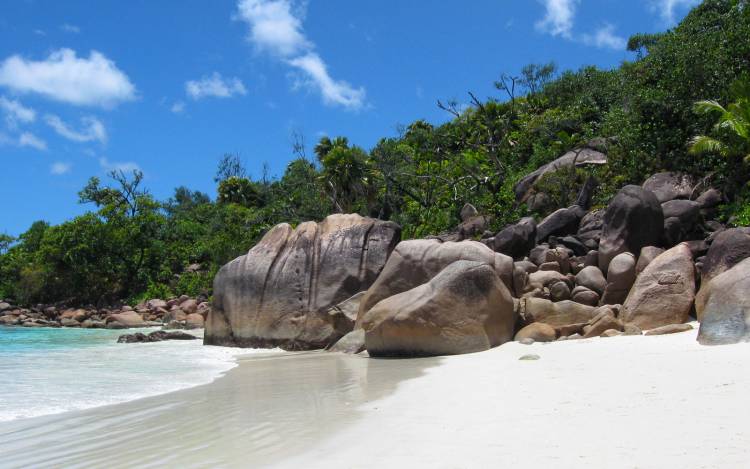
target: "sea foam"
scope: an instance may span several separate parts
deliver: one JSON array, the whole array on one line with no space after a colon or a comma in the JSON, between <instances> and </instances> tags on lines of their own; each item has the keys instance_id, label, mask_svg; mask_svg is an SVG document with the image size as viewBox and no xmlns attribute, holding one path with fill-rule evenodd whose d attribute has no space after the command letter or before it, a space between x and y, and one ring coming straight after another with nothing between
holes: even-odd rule
<instances>
[{"instance_id":1,"label":"sea foam","mask_svg":"<svg viewBox=\"0 0 750 469\"><path fill-rule=\"evenodd\" d=\"M0 387L3 391L3 397L0 401L0 421L6 421L84 409L133 400L209 383L235 366L237 355L254 352L252 350L202 346L202 340L123 344L116 343L118 335L134 331L0 327Z\"/></svg>"}]
</instances>

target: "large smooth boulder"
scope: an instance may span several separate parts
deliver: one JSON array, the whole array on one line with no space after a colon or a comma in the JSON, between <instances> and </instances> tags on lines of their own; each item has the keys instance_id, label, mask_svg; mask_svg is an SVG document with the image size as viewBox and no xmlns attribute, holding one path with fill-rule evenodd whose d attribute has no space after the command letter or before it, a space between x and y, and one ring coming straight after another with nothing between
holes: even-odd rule
<instances>
[{"instance_id":1,"label":"large smooth boulder","mask_svg":"<svg viewBox=\"0 0 750 469\"><path fill-rule=\"evenodd\" d=\"M701 321L707 299L708 288L714 278L733 267L750 256L750 228L731 228L718 233L714 239L703 261L701 273L701 287L696 297L696 310L697 318Z\"/></svg>"},{"instance_id":2,"label":"large smooth boulder","mask_svg":"<svg viewBox=\"0 0 750 469\"><path fill-rule=\"evenodd\" d=\"M661 204L664 218L667 219L673 217L678 218L682 224L688 225L696 222L700 214L700 204L695 201L676 199Z\"/></svg>"},{"instance_id":3,"label":"large smooth boulder","mask_svg":"<svg viewBox=\"0 0 750 469\"><path fill-rule=\"evenodd\" d=\"M400 236L400 228L396 224L353 215L336 214L328 217L320 223L306 222L293 229L288 223L274 226L247 254L236 259L221 268L214 280L212 308L207 318L204 343L211 345L250 347L280 347L291 350L320 349L332 344L347 332L337 329L335 317L328 313L331 307L370 287L381 271Z\"/></svg>"},{"instance_id":4,"label":"large smooth boulder","mask_svg":"<svg viewBox=\"0 0 750 469\"><path fill-rule=\"evenodd\" d=\"M607 207L603 221L604 225L599 247L599 266L602 272L606 272L610 262L614 257L623 252L639 253L643 247L658 244L662 235L664 227L664 220L661 205L653 193L638 186L629 185L621 189Z\"/></svg>"},{"instance_id":5,"label":"large smooth boulder","mask_svg":"<svg viewBox=\"0 0 750 469\"><path fill-rule=\"evenodd\" d=\"M595 266L586 266L575 277L577 285L582 286L597 293L601 296L606 288L607 282L601 270Z\"/></svg>"},{"instance_id":6,"label":"large smooth boulder","mask_svg":"<svg viewBox=\"0 0 750 469\"><path fill-rule=\"evenodd\" d=\"M562 208L549 215L537 225L536 238L537 243L545 241L550 235L563 236L576 233L579 227L580 222L586 212L580 207L575 205L567 208Z\"/></svg>"},{"instance_id":7,"label":"large smooth boulder","mask_svg":"<svg viewBox=\"0 0 750 469\"><path fill-rule=\"evenodd\" d=\"M553 326L562 326L586 323L591 320L594 316L595 307L583 305L569 300L557 302L553 302L545 299L528 297L530 298L522 298L518 300L518 311L522 319L527 323L541 322Z\"/></svg>"},{"instance_id":8,"label":"large smooth boulder","mask_svg":"<svg viewBox=\"0 0 750 469\"><path fill-rule=\"evenodd\" d=\"M518 342L530 339L536 342L551 342L557 340L557 332L555 328L545 323L533 323L524 327L515 335L514 340Z\"/></svg>"},{"instance_id":9,"label":"large smooth boulder","mask_svg":"<svg viewBox=\"0 0 750 469\"><path fill-rule=\"evenodd\" d=\"M517 223L507 227L495 235L493 247L495 251L505 254L515 259L521 259L527 255L535 245L536 240L537 226L535 220L531 217L527 217L522 219Z\"/></svg>"},{"instance_id":10,"label":"large smooth boulder","mask_svg":"<svg viewBox=\"0 0 750 469\"><path fill-rule=\"evenodd\" d=\"M329 348L328 351L333 352L338 352L350 354L356 354L365 350L365 333L363 329L360 328L353 330L344 336Z\"/></svg>"},{"instance_id":11,"label":"large smooth boulder","mask_svg":"<svg viewBox=\"0 0 750 469\"><path fill-rule=\"evenodd\" d=\"M555 160L539 168L522 179L514 186L514 191L518 202L525 202L534 195L533 187L537 180L546 174L557 171L563 168L570 168L574 163L576 166L595 165L607 164L607 155L601 151L603 145L591 141L587 147L571 150Z\"/></svg>"},{"instance_id":12,"label":"large smooth boulder","mask_svg":"<svg viewBox=\"0 0 750 469\"><path fill-rule=\"evenodd\" d=\"M587 213L581 220L577 234L577 238L583 240L584 242L588 241L598 245L600 240L603 227L603 221L605 210L599 209Z\"/></svg>"},{"instance_id":13,"label":"large smooth boulder","mask_svg":"<svg viewBox=\"0 0 750 469\"><path fill-rule=\"evenodd\" d=\"M652 246L647 246L641 249L636 266L636 276L640 274L653 260L665 251L663 248Z\"/></svg>"},{"instance_id":14,"label":"large smooth boulder","mask_svg":"<svg viewBox=\"0 0 750 469\"><path fill-rule=\"evenodd\" d=\"M105 321L106 327L110 329L133 328L146 327L147 325L144 321L141 315L140 315L134 311L122 311L122 312L109 315Z\"/></svg>"},{"instance_id":15,"label":"large smooth boulder","mask_svg":"<svg viewBox=\"0 0 750 469\"><path fill-rule=\"evenodd\" d=\"M634 283L636 278L636 260L632 253L626 252L618 255L611 261L608 270L606 287L600 302L604 305L622 304L625 300L631 287Z\"/></svg>"},{"instance_id":16,"label":"large smooth boulder","mask_svg":"<svg viewBox=\"0 0 750 469\"><path fill-rule=\"evenodd\" d=\"M427 283L386 298L376 304L365 313L361 321L365 334L365 345L370 356L426 356L459 354L483 351L512 339L516 318L512 297L506 285L498 275L494 265L473 261L459 260L449 265Z\"/></svg>"},{"instance_id":17,"label":"large smooth boulder","mask_svg":"<svg viewBox=\"0 0 750 469\"><path fill-rule=\"evenodd\" d=\"M750 285L750 258L747 258L712 279L708 288L704 293L706 297L698 337L700 343L706 345L716 345L733 343L750 340Z\"/></svg>"},{"instance_id":18,"label":"large smooth boulder","mask_svg":"<svg viewBox=\"0 0 750 469\"><path fill-rule=\"evenodd\" d=\"M419 239L401 242L396 246L378 278L367 291L360 303L356 327L360 327L365 313L379 302L385 299L427 283L449 265L460 260L480 262L493 266L496 273L511 293L515 292L513 279L514 267L513 259L508 256L495 252L483 244L475 241L445 242L434 239Z\"/></svg>"},{"instance_id":19,"label":"large smooth boulder","mask_svg":"<svg viewBox=\"0 0 750 469\"><path fill-rule=\"evenodd\" d=\"M690 199L695 186L695 181L693 177L684 173L670 172L657 173L648 178L643 184L643 188L654 193L661 204L662 203L676 199Z\"/></svg>"},{"instance_id":20,"label":"large smooth boulder","mask_svg":"<svg viewBox=\"0 0 750 469\"><path fill-rule=\"evenodd\" d=\"M637 278L622 307L620 318L623 322L635 325L644 330L671 324L679 324L688 321L695 296L695 270L690 249L686 244L682 243L660 255L649 264Z\"/></svg>"},{"instance_id":21,"label":"large smooth boulder","mask_svg":"<svg viewBox=\"0 0 750 469\"><path fill-rule=\"evenodd\" d=\"M603 306L596 309L594 313L595 315L582 330L584 338L588 338L602 336L606 331L613 330L620 332L623 331L624 327L622 323L617 319L614 311L608 306Z\"/></svg>"}]
</instances>

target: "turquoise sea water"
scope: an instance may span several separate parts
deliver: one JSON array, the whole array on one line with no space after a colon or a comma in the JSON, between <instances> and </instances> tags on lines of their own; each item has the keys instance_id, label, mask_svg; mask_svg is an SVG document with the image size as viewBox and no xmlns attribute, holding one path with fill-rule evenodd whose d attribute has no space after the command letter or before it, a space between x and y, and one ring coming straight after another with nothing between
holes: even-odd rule
<instances>
[{"instance_id":1,"label":"turquoise sea water","mask_svg":"<svg viewBox=\"0 0 750 469\"><path fill-rule=\"evenodd\" d=\"M169 341L153 343L117 344L118 335L135 331L85 329L0 327L0 421L19 419L111 404L169 392L210 382L234 366L234 358L240 351L236 349L202 346L202 340L188 341Z\"/></svg>"}]
</instances>

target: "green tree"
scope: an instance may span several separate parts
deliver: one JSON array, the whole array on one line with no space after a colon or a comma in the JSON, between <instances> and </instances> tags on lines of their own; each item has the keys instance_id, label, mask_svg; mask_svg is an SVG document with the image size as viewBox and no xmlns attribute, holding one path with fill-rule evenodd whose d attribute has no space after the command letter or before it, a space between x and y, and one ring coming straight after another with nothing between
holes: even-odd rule
<instances>
[{"instance_id":1,"label":"green tree","mask_svg":"<svg viewBox=\"0 0 750 469\"><path fill-rule=\"evenodd\" d=\"M702 100L695 103L694 108L695 112L701 114L716 115L717 119L713 127L714 136L700 135L693 138L690 143L690 152L697 155L705 153L717 153L726 158L739 157L746 163L750 163L750 80L742 79L735 82L731 87L730 96L734 101L725 107L715 100Z\"/></svg>"}]
</instances>

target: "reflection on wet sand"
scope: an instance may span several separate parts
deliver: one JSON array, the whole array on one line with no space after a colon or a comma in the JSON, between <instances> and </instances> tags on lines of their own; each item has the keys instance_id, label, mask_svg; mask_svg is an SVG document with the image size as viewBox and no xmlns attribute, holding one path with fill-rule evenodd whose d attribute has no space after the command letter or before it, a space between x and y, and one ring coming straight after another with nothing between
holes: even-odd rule
<instances>
[{"instance_id":1,"label":"reflection on wet sand","mask_svg":"<svg viewBox=\"0 0 750 469\"><path fill-rule=\"evenodd\" d=\"M313 353L256 355L239 361L241 365L213 383L178 392L107 407L0 424L0 460L5 467L53 466L60 467L126 467L130 466L255 467L294 455L324 438L335 438L335 432L358 419L357 406L389 395L400 382L420 376L426 368L437 365L441 359L383 360L320 352ZM168 375L154 379L169 379Z\"/></svg>"}]
</instances>

